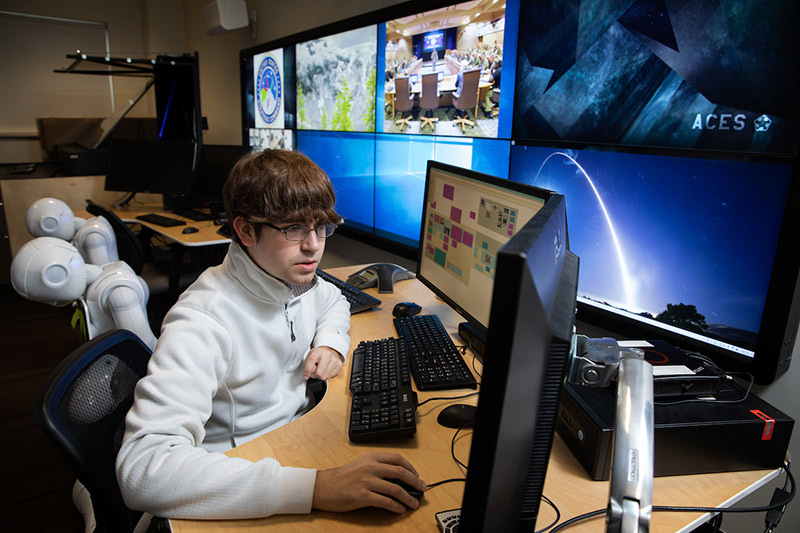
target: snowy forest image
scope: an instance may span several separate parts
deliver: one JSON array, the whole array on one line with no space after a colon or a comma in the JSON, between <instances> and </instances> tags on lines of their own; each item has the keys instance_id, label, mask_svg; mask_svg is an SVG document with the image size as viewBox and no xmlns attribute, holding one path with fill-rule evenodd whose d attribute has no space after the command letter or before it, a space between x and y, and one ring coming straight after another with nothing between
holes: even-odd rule
<instances>
[{"instance_id":1,"label":"snowy forest image","mask_svg":"<svg viewBox=\"0 0 800 533\"><path fill-rule=\"evenodd\" d=\"M376 63L377 59L376 26L371 26L299 44L296 48L297 90L297 113L299 129L371 132L375 130Z\"/></svg>"}]
</instances>

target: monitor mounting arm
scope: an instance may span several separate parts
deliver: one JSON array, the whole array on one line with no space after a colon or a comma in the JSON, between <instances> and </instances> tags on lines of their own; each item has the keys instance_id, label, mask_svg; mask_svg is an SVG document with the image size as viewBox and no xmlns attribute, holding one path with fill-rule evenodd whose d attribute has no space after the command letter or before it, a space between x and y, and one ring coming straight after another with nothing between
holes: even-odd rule
<instances>
[{"instance_id":1,"label":"monitor mounting arm","mask_svg":"<svg viewBox=\"0 0 800 533\"><path fill-rule=\"evenodd\" d=\"M607 387L615 377L618 383L615 423L614 448L607 518L607 533L648 533L652 507L654 427L653 373L651 364L644 360L644 353L641 349L621 347L616 340L609 338L590 339L576 334L574 341L567 378L570 383L596 387Z\"/></svg>"}]
</instances>

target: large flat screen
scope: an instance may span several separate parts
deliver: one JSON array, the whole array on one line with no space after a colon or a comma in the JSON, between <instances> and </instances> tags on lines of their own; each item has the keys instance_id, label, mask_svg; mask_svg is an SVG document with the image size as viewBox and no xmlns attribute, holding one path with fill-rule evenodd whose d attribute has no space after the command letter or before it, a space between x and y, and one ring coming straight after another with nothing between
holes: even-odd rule
<instances>
[{"instance_id":1,"label":"large flat screen","mask_svg":"<svg viewBox=\"0 0 800 533\"><path fill-rule=\"evenodd\" d=\"M510 178L565 194L570 223L571 249L581 257L582 268L579 295L582 304L655 328L651 334L691 339L704 350L713 349L752 362L764 342L762 330L768 308L769 287L775 280L776 261L794 166L786 163L668 156L602 150L553 148L518 144L512 148Z\"/></svg>"},{"instance_id":2,"label":"large flat screen","mask_svg":"<svg viewBox=\"0 0 800 533\"><path fill-rule=\"evenodd\" d=\"M377 46L377 27L373 25L348 31L333 35L296 44L297 117L299 130L327 130L353 132L375 132L375 114Z\"/></svg>"},{"instance_id":3,"label":"large flat screen","mask_svg":"<svg viewBox=\"0 0 800 533\"><path fill-rule=\"evenodd\" d=\"M800 92L800 64L797 60L800 3L747 0L712 2L706 0L609 2L530 0L521 2L517 78L525 83L516 83L514 138L581 141L595 143L795 154L800 138L797 96Z\"/></svg>"}]
</instances>

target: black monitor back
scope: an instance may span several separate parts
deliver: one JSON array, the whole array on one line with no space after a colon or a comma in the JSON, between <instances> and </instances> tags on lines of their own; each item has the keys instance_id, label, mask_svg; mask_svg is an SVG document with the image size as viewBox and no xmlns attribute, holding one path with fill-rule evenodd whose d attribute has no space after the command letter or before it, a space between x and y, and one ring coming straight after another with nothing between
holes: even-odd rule
<instances>
[{"instance_id":1,"label":"black monitor back","mask_svg":"<svg viewBox=\"0 0 800 533\"><path fill-rule=\"evenodd\" d=\"M186 194L190 189L195 164L196 144L191 142L152 141L134 140L114 140L111 144L105 186L105 190L139 193L155 193L175 195Z\"/></svg>"}]
</instances>

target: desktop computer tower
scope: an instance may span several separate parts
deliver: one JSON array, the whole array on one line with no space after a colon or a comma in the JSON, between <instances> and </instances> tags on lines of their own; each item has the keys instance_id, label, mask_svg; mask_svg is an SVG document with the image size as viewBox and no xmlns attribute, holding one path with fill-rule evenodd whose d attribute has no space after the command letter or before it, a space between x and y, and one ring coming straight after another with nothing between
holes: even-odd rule
<instances>
[{"instance_id":1,"label":"desktop computer tower","mask_svg":"<svg viewBox=\"0 0 800 533\"><path fill-rule=\"evenodd\" d=\"M654 411L654 476L662 476L776 468L783 464L793 429L794 420L754 394L733 383L726 383L717 393L718 402L688 402L666 405L656 403ZM613 431L616 401L616 386L597 388L566 384L560 400L556 431L593 480L608 480L610 476L613 447Z\"/></svg>"}]
</instances>

